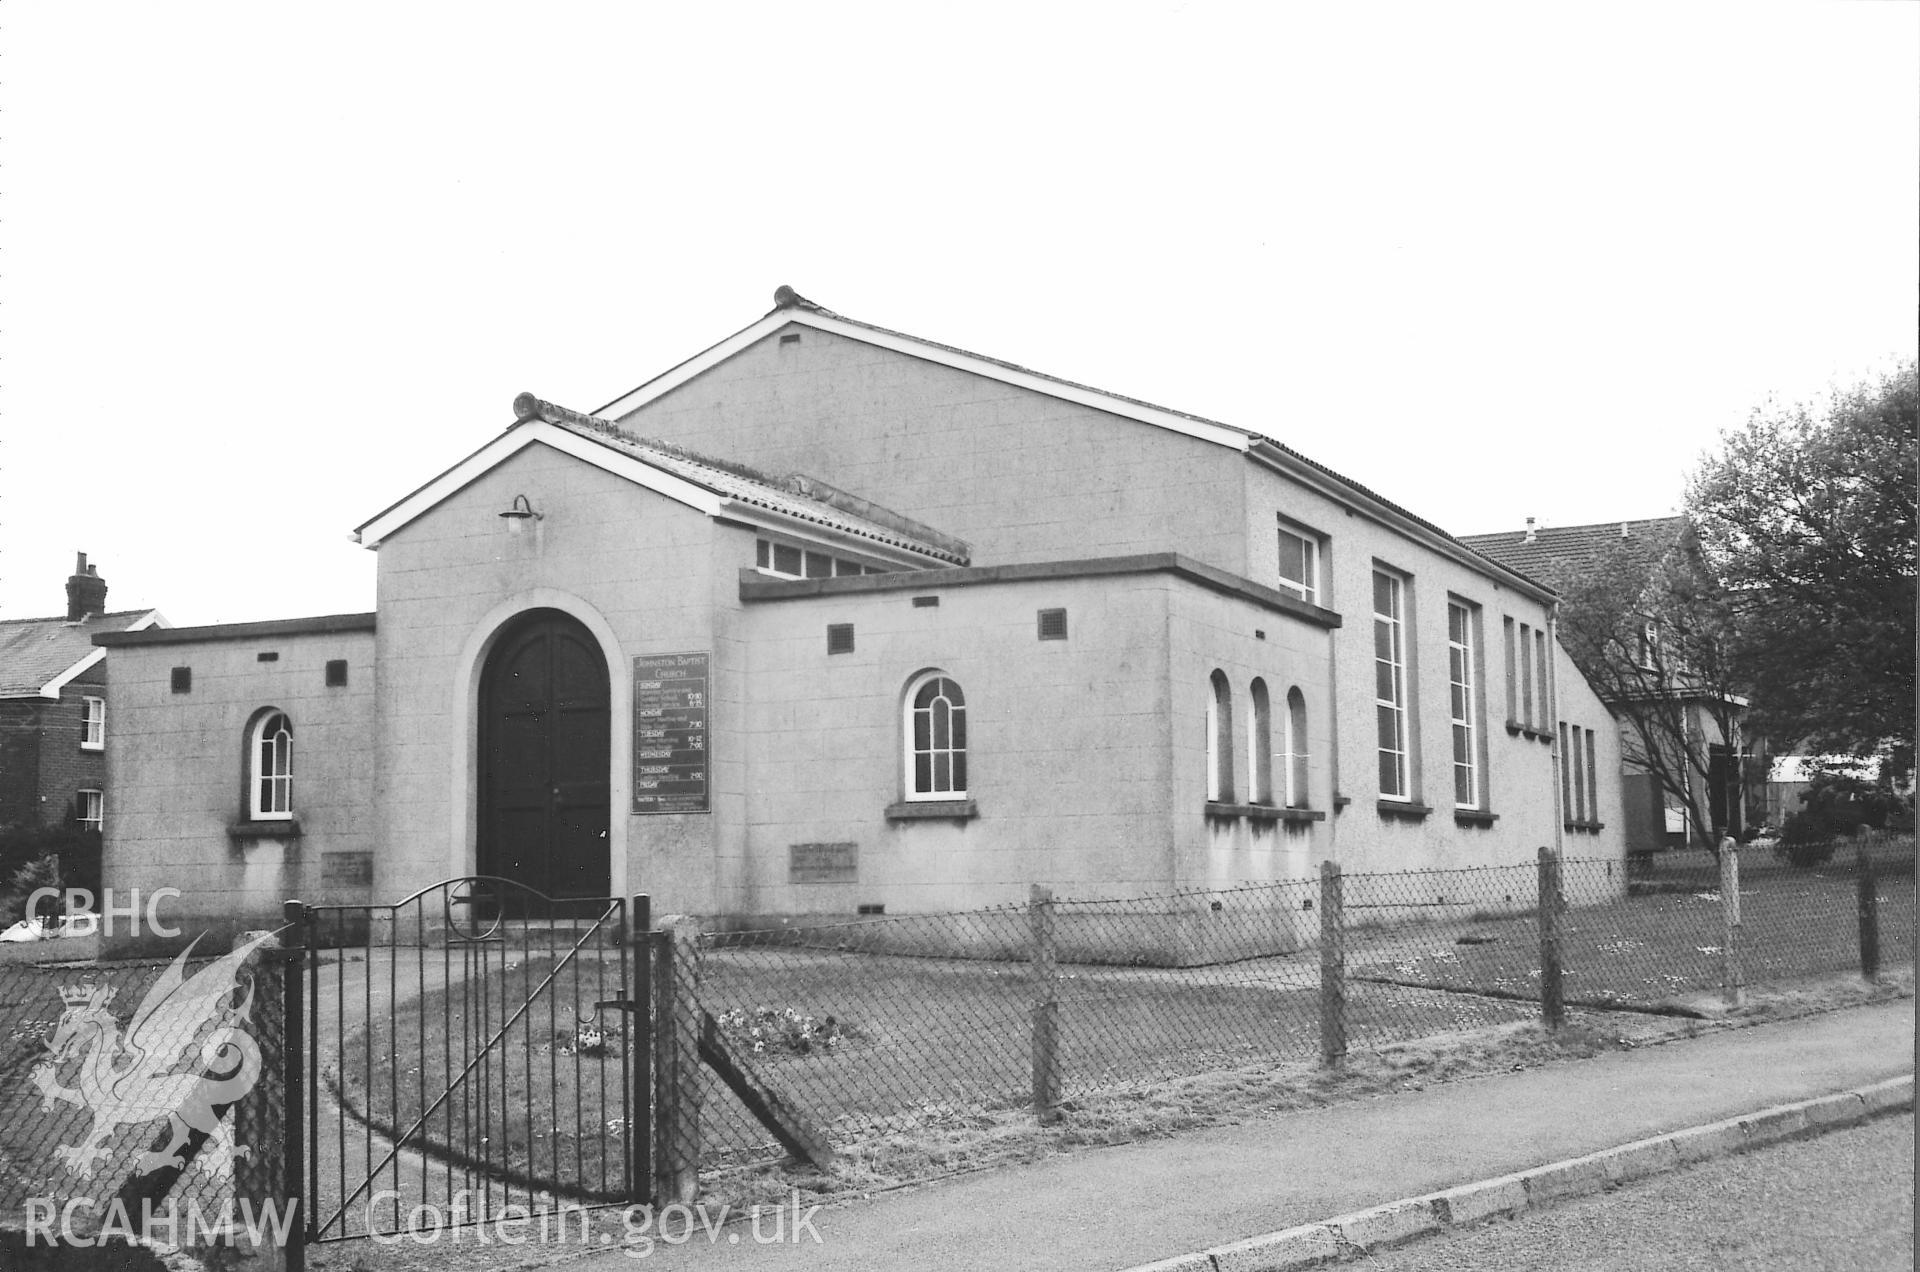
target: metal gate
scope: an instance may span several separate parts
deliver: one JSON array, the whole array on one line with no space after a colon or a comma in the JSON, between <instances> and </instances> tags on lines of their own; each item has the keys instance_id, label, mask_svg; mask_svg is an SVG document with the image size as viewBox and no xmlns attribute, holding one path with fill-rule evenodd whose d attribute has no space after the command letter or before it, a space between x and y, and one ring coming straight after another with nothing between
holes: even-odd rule
<instances>
[{"instance_id":1,"label":"metal gate","mask_svg":"<svg viewBox=\"0 0 1920 1272\"><path fill-rule=\"evenodd\" d=\"M652 1070L647 985L648 898L554 899L505 878L469 877L438 883L394 905L316 906L287 902L291 953L287 966L288 1191L300 1200L300 1244L444 1229L569 1209L646 1201L652 1177Z\"/></svg>"}]
</instances>

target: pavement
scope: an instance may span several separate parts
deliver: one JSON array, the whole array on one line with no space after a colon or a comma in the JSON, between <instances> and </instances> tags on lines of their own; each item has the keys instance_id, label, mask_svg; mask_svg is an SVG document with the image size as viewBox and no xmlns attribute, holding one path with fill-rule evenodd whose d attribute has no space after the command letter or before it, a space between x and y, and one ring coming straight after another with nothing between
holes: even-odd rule
<instances>
[{"instance_id":1,"label":"pavement","mask_svg":"<svg viewBox=\"0 0 1920 1272\"><path fill-rule=\"evenodd\" d=\"M1736 1029L1539 1068L1458 1081L988 1171L820 1208L761 1215L760 1227L707 1216L674 1216L627 1248L569 1260L566 1267L592 1272L639 1267L777 1270L1065 1272L1234 1272L1307 1266L1478 1218L1519 1211L1700 1160L1912 1105L1916 1015L1911 998Z\"/></svg>"}]
</instances>

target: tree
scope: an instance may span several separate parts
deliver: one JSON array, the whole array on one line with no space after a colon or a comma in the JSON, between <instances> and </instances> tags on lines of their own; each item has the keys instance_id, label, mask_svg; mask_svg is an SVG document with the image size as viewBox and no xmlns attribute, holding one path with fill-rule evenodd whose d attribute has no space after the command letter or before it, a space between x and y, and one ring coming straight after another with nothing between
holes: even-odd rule
<instances>
[{"instance_id":1,"label":"tree","mask_svg":"<svg viewBox=\"0 0 1920 1272\"><path fill-rule=\"evenodd\" d=\"M1708 561L1728 592L1738 633L1736 671L1752 698L1754 724L1777 742L1824 752L1869 755L1892 746L1894 770L1912 771L1915 710L1916 435L1920 432L1920 378L1911 359L1891 372L1837 392L1826 403L1757 408L1743 428L1724 433L1720 453L1706 457L1690 482L1687 504Z\"/></svg>"},{"instance_id":2,"label":"tree","mask_svg":"<svg viewBox=\"0 0 1920 1272\"><path fill-rule=\"evenodd\" d=\"M1742 800L1742 775L1727 759L1738 752L1743 708L1733 654L1737 644L1736 610L1699 550L1691 527L1676 519L1668 532L1621 539L1561 583L1560 639L1575 664L1622 724L1625 759L1652 777L1669 807L1685 808L1694 827L1720 832Z\"/></svg>"}]
</instances>

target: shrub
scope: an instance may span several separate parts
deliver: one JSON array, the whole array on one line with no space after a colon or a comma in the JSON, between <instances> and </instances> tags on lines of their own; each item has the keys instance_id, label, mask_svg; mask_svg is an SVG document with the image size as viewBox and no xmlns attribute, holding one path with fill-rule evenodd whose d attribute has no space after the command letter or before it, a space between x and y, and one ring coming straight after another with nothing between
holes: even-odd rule
<instances>
[{"instance_id":1,"label":"shrub","mask_svg":"<svg viewBox=\"0 0 1920 1272\"><path fill-rule=\"evenodd\" d=\"M0 829L0 897L11 892L14 878L22 868L45 859L52 859L55 877L46 880L45 886L85 889L98 896L101 889L101 834L70 825L45 826L15 824ZM16 905L10 909L0 909L0 915L8 924L20 916ZM27 888L16 900L22 900L33 888Z\"/></svg>"},{"instance_id":2,"label":"shrub","mask_svg":"<svg viewBox=\"0 0 1920 1272\"><path fill-rule=\"evenodd\" d=\"M1818 810L1810 808L1790 814L1784 822L1781 837L1781 846L1789 862L1794 866L1804 868L1825 863L1832 858L1835 846L1835 833L1826 817Z\"/></svg>"}]
</instances>

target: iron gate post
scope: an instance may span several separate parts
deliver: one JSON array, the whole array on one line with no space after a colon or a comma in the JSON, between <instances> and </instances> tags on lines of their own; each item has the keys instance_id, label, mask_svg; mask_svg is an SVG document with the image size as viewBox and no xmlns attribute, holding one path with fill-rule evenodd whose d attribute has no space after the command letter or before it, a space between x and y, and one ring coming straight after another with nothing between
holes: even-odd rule
<instances>
[{"instance_id":1,"label":"iron gate post","mask_svg":"<svg viewBox=\"0 0 1920 1272\"><path fill-rule=\"evenodd\" d=\"M283 1185L288 1203L293 1209L284 1257L285 1272L305 1272L308 1214L305 1169L307 1119L311 1113L305 1084L304 1061L308 1041L306 1026L306 982L309 936L306 908L299 900L287 900L282 909L290 930L280 954L283 1001L282 1005L283 1027L282 1063L285 1094L282 1153Z\"/></svg>"},{"instance_id":2,"label":"iron gate post","mask_svg":"<svg viewBox=\"0 0 1920 1272\"><path fill-rule=\"evenodd\" d=\"M629 984L622 989L634 1005L627 1015L629 1069L626 1099L628 1104L629 1156L628 1201L646 1205L654 1203L655 1120L653 1116L653 1057L652 926L649 894L635 894L630 900L627 942L633 958Z\"/></svg>"}]
</instances>

